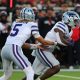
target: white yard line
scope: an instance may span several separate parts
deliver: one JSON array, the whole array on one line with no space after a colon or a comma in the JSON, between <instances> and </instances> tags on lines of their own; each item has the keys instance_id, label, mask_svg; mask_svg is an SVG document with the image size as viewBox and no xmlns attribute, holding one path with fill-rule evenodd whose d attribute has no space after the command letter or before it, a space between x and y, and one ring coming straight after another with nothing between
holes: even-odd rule
<instances>
[{"instance_id":1,"label":"white yard line","mask_svg":"<svg viewBox=\"0 0 80 80\"><path fill-rule=\"evenodd\" d=\"M56 75L54 76L60 77L69 78L76 79L80 80L80 77L75 77L71 76L61 75Z\"/></svg>"},{"instance_id":2,"label":"white yard line","mask_svg":"<svg viewBox=\"0 0 80 80\"><path fill-rule=\"evenodd\" d=\"M72 72L76 72L74 71L80 72L80 69L70 69L72 70L68 69L62 69L59 71L63 71L61 72L65 71L69 72L67 71Z\"/></svg>"}]
</instances>

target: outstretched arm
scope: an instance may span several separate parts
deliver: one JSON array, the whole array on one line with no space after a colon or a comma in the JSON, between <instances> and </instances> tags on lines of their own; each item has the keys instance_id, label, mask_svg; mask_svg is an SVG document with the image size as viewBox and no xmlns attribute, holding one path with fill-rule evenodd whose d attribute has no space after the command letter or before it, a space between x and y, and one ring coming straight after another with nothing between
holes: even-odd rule
<instances>
[{"instance_id":1,"label":"outstretched arm","mask_svg":"<svg viewBox=\"0 0 80 80\"><path fill-rule=\"evenodd\" d=\"M42 45L36 44L34 44L24 43L22 47L22 48L27 49L35 49L40 48L38 49L42 49L44 48L40 46Z\"/></svg>"},{"instance_id":2,"label":"outstretched arm","mask_svg":"<svg viewBox=\"0 0 80 80\"><path fill-rule=\"evenodd\" d=\"M47 40L44 40L43 37L40 36L36 38L38 41L44 45L52 45L56 44L56 42L52 42Z\"/></svg>"}]
</instances>

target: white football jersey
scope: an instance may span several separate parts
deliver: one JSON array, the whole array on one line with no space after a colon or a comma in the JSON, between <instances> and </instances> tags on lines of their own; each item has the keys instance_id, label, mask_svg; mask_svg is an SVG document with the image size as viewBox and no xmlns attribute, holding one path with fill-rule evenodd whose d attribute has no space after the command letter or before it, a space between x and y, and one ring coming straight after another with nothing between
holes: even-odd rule
<instances>
[{"instance_id":1,"label":"white football jersey","mask_svg":"<svg viewBox=\"0 0 80 80\"><path fill-rule=\"evenodd\" d=\"M53 28L49 31L45 37L45 39L53 42L57 42L56 31L55 33L54 29L57 28L63 32L63 34L64 32L66 36L69 37L69 31L68 26L61 21L60 21L56 23ZM50 50L53 51L55 47L55 45L51 46L53 47L49 47L53 49Z\"/></svg>"},{"instance_id":2,"label":"white football jersey","mask_svg":"<svg viewBox=\"0 0 80 80\"><path fill-rule=\"evenodd\" d=\"M58 22L54 25L54 26L47 34L45 38L46 39L54 42L55 40L56 42L56 37L55 33L57 33L53 30L56 28L58 28L60 30L64 33L65 33L66 36L69 37L69 31L68 26L61 21L60 21Z\"/></svg>"},{"instance_id":3,"label":"white football jersey","mask_svg":"<svg viewBox=\"0 0 80 80\"><path fill-rule=\"evenodd\" d=\"M15 44L19 46L22 46L25 42L27 40L31 37L31 35L35 36L36 33L37 35L41 36L39 35L38 26L36 22L26 22L28 23L20 22L13 22L11 31L8 37L7 36L6 44Z\"/></svg>"}]
</instances>

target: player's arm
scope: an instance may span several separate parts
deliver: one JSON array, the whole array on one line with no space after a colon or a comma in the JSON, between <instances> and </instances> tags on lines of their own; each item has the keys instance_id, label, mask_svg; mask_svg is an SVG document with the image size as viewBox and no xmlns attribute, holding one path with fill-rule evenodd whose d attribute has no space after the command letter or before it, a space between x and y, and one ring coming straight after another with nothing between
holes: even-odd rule
<instances>
[{"instance_id":1,"label":"player's arm","mask_svg":"<svg viewBox=\"0 0 80 80\"><path fill-rule=\"evenodd\" d=\"M53 45L54 43L55 42L48 41L43 39L43 38L39 33L38 27L36 26L32 26L31 29L32 34L35 38L35 39L44 45Z\"/></svg>"},{"instance_id":2,"label":"player's arm","mask_svg":"<svg viewBox=\"0 0 80 80\"><path fill-rule=\"evenodd\" d=\"M38 49L43 49L43 47L41 47L41 45L36 44L24 43L22 46L23 49L35 49L40 48Z\"/></svg>"},{"instance_id":3,"label":"player's arm","mask_svg":"<svg viewBox=\"0 0 80 80\"><path fill-rule=\"evenodd\" d=\"M55 33L56 31L57 43L65 46L69 44L69 43L68 39L65 38L66 34L65 36L65 32L64 34L60 29L56 28L54 29Z\"/></svg>"},{"instance_id":4,"label":"player's arm","mask_svg":"<svg viewBox=\"0 0 80 80\"><path fill-rule=\"evenodd\" d=\"M46 40L44 40L42 36L38 36L40 37L36 37L36 40L43 44L44 45L49 45L58 44L55 42L56 43Z\"/></svg>"}]
</instances>

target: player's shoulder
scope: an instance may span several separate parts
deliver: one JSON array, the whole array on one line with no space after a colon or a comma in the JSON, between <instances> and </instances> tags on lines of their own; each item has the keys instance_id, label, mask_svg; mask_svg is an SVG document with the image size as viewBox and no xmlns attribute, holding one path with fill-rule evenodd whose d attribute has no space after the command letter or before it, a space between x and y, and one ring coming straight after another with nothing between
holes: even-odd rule
<instances>
[{"instance_id":1,"label":"player's shoulder","mask_svg":"<svg viewBox=\"0 0 80 80\"><path fill-rule=\"evenodd\" d=\"M67 28L67 26L64 22L60 21L56 23L55 26L55 27L65 29Z\"/></svg>"},{"instance_id":2,"label":"player's shoulder","mask_svg":"<svg viewBox=\"0 0 80 80\"><path fill-rule=\"evenodd\" d=\"M56 25L64 27L66 27L66 24L64 22L60 21L56 23Z\"/></svg>"},{"instance_id":3,"label":"player's shoulder","mask_svg":"<svg viewBox=\"0 0 80 80\"><path fill-rule=\"evenodd\" d=\"M28 26L30 26L32 28L38 27L38 26L37 22L28 22Z\"/></svg>"},{"instance_id":4,"label":"player's shoulder","mask_svg":"<svg viewBox=\"0 0 80 80\"><path fill-rule=\"evenodd\" d=\"M16 24L16 21L13 21L11 25L13 28Z\"/></svg>"},{"instance_id":5,"label":"player's shoulder","mask_svg":"<svg viewBox=\"0 0 80 80\"><path fill-rule=\"evenodd\" d=\"M12 25L16 25L19 26L20 24L24 24L22 22L18 22L14 21L12 24Z\"/></svg>"},{"instance_id":6,"label":"player's shoulder","mask_svg":"<svg viewBox=\"0 0 80 80\"><path fill-rule=\"evenodd\" d=\"M56 23L54 27L54 30L56 28L62 31L63 32L65 32L67 28L65 23L64 23L61 21L60 21Z\"/></svg>"},{"instance_id":7,"label":"player's shoulder","mask_svg":"<svg viewBox=\"0 0 80 80\"><path fill-rule=\"evenodd\" d=\"M12 24L16 24L18 22L14 21L13 20Z\"/></svg>"},{"instance_id":8,"label":"player's shoulder","mask_svg":"<svg viewBox=\"0 0 80 80\"><path fill-rule=\"evenodd\" d=\"M36 22L28 22L32 25L37 26L39 24Z\"/></svg>"}]
</instances>

